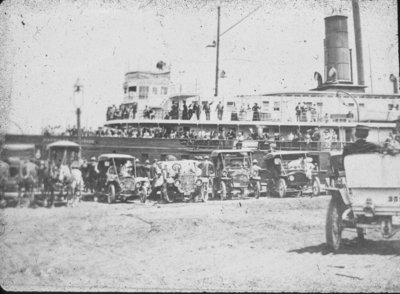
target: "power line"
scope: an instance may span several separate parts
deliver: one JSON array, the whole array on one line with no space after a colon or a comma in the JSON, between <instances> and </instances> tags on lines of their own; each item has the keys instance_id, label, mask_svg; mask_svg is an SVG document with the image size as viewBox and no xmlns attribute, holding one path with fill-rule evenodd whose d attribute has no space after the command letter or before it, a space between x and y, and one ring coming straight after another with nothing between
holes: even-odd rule
<instances>
[{"instance_id":1,"label":"power line","mask_svg":"<svg viewBox=\"0 0 400 294\"><path fill-rule=\"evenodd\" d=\"M243 18L233 25L226 30L222 33L221 32L220 37L222 36L233 28L239 24L252 14L260 8L262 7L260 6L259 6Z\"/></svg>"}]
</instances>

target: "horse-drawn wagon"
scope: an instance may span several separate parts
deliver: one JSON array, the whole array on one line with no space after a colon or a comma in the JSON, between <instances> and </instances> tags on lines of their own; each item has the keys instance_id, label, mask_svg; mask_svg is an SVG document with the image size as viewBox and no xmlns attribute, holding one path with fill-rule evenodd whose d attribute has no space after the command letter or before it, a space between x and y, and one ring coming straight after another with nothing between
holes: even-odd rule
<instances>
[{"instance_id":1,"label":"horse-drawn wagon","mask_svg":"<svg viewBox=\"0 0 400 294\"><path fill-rule=\"evenodd\" d=\"M77 200L77 196L80 197L82 192L83 184L82 174L80 168L81 163L79 159L80 145L74 142L61 140L52 143L46 146L48 153L48 158L45 169L43 173L43 187L41 199L44 206L50 205L52 206L57 202L65 203L68 205Z\"/></svg>"}]
</instances>

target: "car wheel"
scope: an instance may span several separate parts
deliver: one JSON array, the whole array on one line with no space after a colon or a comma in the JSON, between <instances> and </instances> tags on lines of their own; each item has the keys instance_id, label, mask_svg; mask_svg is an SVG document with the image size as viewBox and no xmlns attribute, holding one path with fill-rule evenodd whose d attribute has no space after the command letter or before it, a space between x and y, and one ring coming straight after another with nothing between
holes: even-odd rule
<instances>
[{"instance_id":1,"label":"car wheel","mask_svg":"<svg viewBox=\"0 0 400 294\"><path fill-rule=\"evenodd\" d=\"M284 179L280 179L278 185L278 194L280 198L284 198L286 195L287 188L286 183Z\"/></svg>"},{"instance_id":2,"label":"car wheel","mask_svg":"<svg viewBox=\"0 0 400 294\"><path fill-rule=\"evenodd\" d=\"M314 178L312 186L312 195L315 197L320 195L321 191L321 186L319 178L315 177L317 178Z\"/></svg>"},{"instance_id":3,"label":"car wheel","mask_svg":"<svg viewBox=\"0 0 400 294\"><path fill-rule=\"evenodd\" d=\"M343 228L342 215L344 209L344 205L341 199L333 198L332 196L328 209L326 223L326 231L325 229L326 237L326 241L328 246L334 251L338 251L340 247L341 243L341 237Z\"/></svg>"},{"instance_id":4,"label":"car wheel","mask_svg":"<svg viewBox=\"0 0 400 294\"><path fill-rule=\"evenodd\" d=\"M227 191L225 182L221 181L221 186L220 199L222 200L226 200L227 198Z\"/></svg>"},{"instance_id":5,"label":"car wheel","mask_svg":"<svg viewBox=\"0 0 400 294\"><path fill-rule=\"evenodd\" d=\"M115 202L115 186L112 184L110 184L108 189L107 202L110 204Z\"/></svg>"}]
</instances>

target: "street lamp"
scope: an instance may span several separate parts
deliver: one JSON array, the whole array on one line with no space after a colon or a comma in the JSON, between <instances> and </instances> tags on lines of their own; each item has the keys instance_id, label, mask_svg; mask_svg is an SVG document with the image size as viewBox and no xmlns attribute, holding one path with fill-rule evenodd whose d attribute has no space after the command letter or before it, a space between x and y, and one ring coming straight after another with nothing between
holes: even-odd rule
<instances>
[{"instance_id":1,"label":"street lamp","mask_svg":"<svg viewBox=\"0 0 400 294\"><path fill-rule=\"evenodd\" d=\"M81 126L81 108L83 105L83 85L81 84L80 83L78 78L77 80L73 87L73 101L75 108L76 106L77 123L77 127L78 143L80 147L79 154L79 160L81 157L81 145L82 141Z\"/></svg>"},{"instance_id":2,"label":"street lamp","mask_svg":"<svg viewBox=\"0 0 400 294\"><path fill-rule=\"evenodd\" d=\"M339 93L343 93L349 96L354 102L356 106L357 114L357 122L359 122L360 118L359 109L359 105L356 99L349 93L342 90L338 90L336 93L336 97L339 98L340 98L340 97ZM342 103L347 106L349 106L344 102Z\"/></svg>"}]
</instances>

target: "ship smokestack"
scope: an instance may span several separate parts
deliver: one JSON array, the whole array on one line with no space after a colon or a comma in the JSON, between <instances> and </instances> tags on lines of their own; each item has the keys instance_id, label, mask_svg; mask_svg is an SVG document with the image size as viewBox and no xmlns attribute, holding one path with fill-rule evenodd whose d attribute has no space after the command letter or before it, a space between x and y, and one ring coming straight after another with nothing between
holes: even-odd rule
<instances>
[{"instance_id":1,"label":"ship smokestack","mask_svg":"<svg viewBox=\"0 0 400 294\"><path fill-rule=\"evenodd\" d=\"M363 58L362 41L361 26L360 13L359 4L358 0L352 0L352 6L354 23L355 45L356 49L357 67L358 84L361 85L365 85L364 75Z\"/></svg>"},{"instance_id":2,"label":"ship smokestack","mask_svg":"<svg viewBox=\"0 0 400 294\"><path fill-rule=\"evenodd\" d=\"M325 38L324 42L325 56L325 79L327 83L339 83L343 82L347 83L351 83L350 74L350 65L347 20L347 16L339 15L335 15L325 18Z\"/></svg>"}]
</instances>

